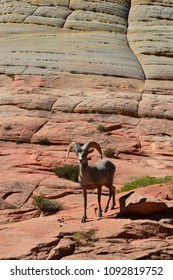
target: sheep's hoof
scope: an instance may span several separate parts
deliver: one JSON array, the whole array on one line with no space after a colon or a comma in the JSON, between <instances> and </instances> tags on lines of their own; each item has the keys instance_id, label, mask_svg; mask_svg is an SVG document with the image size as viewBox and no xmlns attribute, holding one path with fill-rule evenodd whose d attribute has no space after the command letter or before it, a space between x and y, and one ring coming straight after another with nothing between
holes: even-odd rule
<instances>
[{"instance_id":1,"label":"sheep's hoof","mask_svg":"<svg viewBox=\"0 0 173 280\"><path fill-rule=\"evenodd\" d=\"M106 213L108 209L107 206L104 210L104 213Z\"/></svg>"},{"instance_id":2,"label":"sheep's hoof","mask_svg":"<svg viewBox=\"0 0 173 280\"><path fill-rule=\"evenodd\" d=\"M87 218L87 217L84 216L81 220L82 223L85 223Z\"/></svg>"},{"instance_id":3,"label":"sheep's hoof","mask_svg":"<svg viewBox=\"0 0 173 280\"><path fill-rule=\"evenodd\" d=\"M98 214L98 218L102 218L102 213L101 210Z\"/></svg>"},{"instance_id":4,"label":"sheep's hoof","mask_svg":"<svg viewBox=\"0 0 173 280\"><path fill-rule=\"evenodd\" d=\"M112 205L111 210L115 209L115 205L116 204Z\"/></svg>"}]
</instances>

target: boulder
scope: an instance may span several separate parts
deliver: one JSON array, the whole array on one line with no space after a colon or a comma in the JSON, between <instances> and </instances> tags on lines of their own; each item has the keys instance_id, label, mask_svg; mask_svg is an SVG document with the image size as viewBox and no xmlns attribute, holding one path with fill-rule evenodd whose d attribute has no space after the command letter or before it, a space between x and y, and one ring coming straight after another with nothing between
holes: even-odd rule
<instances>
[{"instance_id":1,"label":"boulder","mask_svg":"<svg viewBox=\"0 0 173 280\"><path fill-rule=\"evenodd\" d=\"M61 239L57 246L53 248L53 249L48 256L47 260L54 260L61 259L66 256L71 255L74 253L75 249L75 241L74 241L67 237L68 238L65 238Z\"/></svg>"},{"instance_id":2,"label":"boulder","mask_svg":"<svg viewBox=\"0 0 173 280\"><path fill-rule=\"evenodd\" d=\"M7 141L10 139L10 140L15 141L18 143L21 142L30 142L30 140L32 136L34 133L35 132L46 123L46 119L36 118L32 118L17 116L16 118L6 117L5 118L1 117L0 122L0 140Z\"/></svg>"},{"instance_id":3,"label":"boulder","mask_svg":"<svg viewBox=\"0 0 173 280\"><path fill-rule=\"evenodd\" d=\"M161 200L155 198L148 195L143 195L139 194L134 191L132 191L121 197L120 197L119 201L120 205L120 215L127 216L150 216L158 213L162 213L166 211L168 208L167 204Z\"/></svg>"}]
</instances>

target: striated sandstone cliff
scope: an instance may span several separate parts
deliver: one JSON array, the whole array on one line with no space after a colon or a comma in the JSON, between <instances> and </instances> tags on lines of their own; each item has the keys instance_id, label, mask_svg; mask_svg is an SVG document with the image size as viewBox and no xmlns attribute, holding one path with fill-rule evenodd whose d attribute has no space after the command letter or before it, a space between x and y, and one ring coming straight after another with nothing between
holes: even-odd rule
<instances>
[{"instance_id":1,"label":"striated sandstone cliff","mask_svg":"<svg viewBox=\"0 0 173 280\"><path fill-rule=\"evenodd\" d=\"M1 49L1 72L13 72L17 74L56 74L60 72L65 72L86 73L137 78L140 79L161 79L172 80L173 77L172 72L173 63L172 52L172 33L173 23L172 19L173 5L172 1L146 1L135 0L129 1L120 0L116 1L110 0L105 1L97 0L72 0L62 1L58 0L50 1L44 0L40 1L34 0L26 1L15 1L1 1L0 5Z\"/></svg>"},{"instance_id":2,"label":"striated sandstone cliff","mask_svg":"<svg viewBox=\"0 0 173 280\"><path fill-rule=\"evenodd\" d=\"M172 0L166 1L161 0L157 1L141 0L131 0L131 7L129 17L128 40L133 51L139 60L141 64L145 74L146 79L167 80L173 80L173 4Z\"/></svg>"},{"instance_id":3,"label":"striated sandstone cliff","mask_svg":"<svg viewBox=\"0 0 173 280\"><path fill-rule=\"evenodd\" d=\"M140 79L144 79L143 71L141 66L129 47L126 36L128 23L127 22L130 5L130 1L72 1L20 1L20 6L18 1L12 1L9 3L2 3L0 9L0 14L1 30L3 37L5 31L5 37L1 41L1 72L20 74L57 74L60 72L65 72L113 76L132 77Z\"/></svg>"},{"instance_id":4,"label":"striated sandstone cliff","mask_svg":"<svg viewBox=\"0 0 173 280\"><path fill-rule=\"evenodd\" d=\"M91 78L101 81L104 75L109 79L103 78L103 84L109 84L111 88L111 93L102 87L101 96L105 97L104 104L108 99L117 104L109 111L116 114L120 113L141 117L146 116L173 119L172 107L173 101L173 70L173 38L172 34L173 26L172 14L173 8L173 1L131 0L105 0L32 0L20 1L8 0L2 0L0 4L0 72L9 75L55 75L59 77L68 75L67 84L74 80L77 88L76 77L82 74L86 84L90 84ZM88 97L91 102L87 107L89 111L110 112L101 105L97 106L97 95L90 86L91 94L84 92L85 100L88 104ZM83 102L83 99L76 95L77 102ZM122 77L121 86L117 77ZM125 83L126 92L118 90L124 88ZM69 96L68 92L64 90L64 95ZM137 87L136 80L141 81ZM115 77L114 81L108 78Z\"/></svg>"}]
</instances>

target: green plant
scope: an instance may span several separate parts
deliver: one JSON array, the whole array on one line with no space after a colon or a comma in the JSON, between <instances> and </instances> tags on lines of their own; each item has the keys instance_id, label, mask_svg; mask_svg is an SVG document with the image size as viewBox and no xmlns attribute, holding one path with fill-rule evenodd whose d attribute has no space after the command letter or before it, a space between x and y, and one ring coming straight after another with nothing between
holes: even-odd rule
<instances>
[{"instance_id":1,"label":"green plant","mask_svg":"<svg viewBox=\"0 0 173 280\"><path fill-rule=\"evenodd\" d=\"M12 219L8 219L4 221L3 220L2 224L10 224L16 222Z\"/></svg>"},{"instance_id":2,"label":"green plant","mask_svg":"<svg viewBox=\"0 0 173 280\"><path fill-rule=\"evenodd\" d=\"M107 128L103 125L98 125L97 128L98 131L102 132L106 132L107 130Z\"/></svg>"},{"instance_id":3,"label":"green plant","mask_svg":"<svg viewBox=\"0 0 173 280\"><path fill-rule=\"evenodd\" d=\"M57 176L58 174L58 177L67 179L68 180L75 181L73 182L78 182L79 168L79 166L71 165L63 165L65 166L55 167L53 170L53 171Z\"/></svg>"},{"instance_id":4,"label":"green plant","mask_svg":"<svg viewBox=\"0 0 173 280\"><path fill-rule=\"evenodd\" d=\"M55 213L63 209L63 205L62 203L57 201L53 201L47 198L46 198L44 194L39 194L41 195L34 195L32 196L33 200L33 205L42 212L45 213Z\"/></svg>"},{"instance_id":5,"label":"green plant","mask_svg":"<svg viewBox=\"0 0 173 280\"><path fill-rule=\"evenodd\" d=\"M17 206L12 204L11 204L7 205L8 206L4 209L17 209Z\"/></svg>"},{"instance_id":6,"label":"green plant","mask_svg":"<svg viewBox=\"0 0 173 280\"><path fill-rule=\"evenodd\" d=\"M38 142L41 146L42 145L49 145L50 143L50 141L45 137L41 138L38 140Z\"/></svg>"},{"instance_id":7,"label":"green plant","mask_svg":"<svg viewBox=\"0 0 173 280\"><path fill-rule=\"evenodd\" d=\"M110 158L114 158L115 156L115 152L117 151L113 148L110 147L105 150L103 151L105 152L103 152L106 157Z\"/></svg>"},{"instance_id":8,"label":"green plant","mask_svg":"<svg viewBox=\"0 0 173 280\"><path fill-rule=\"evenodd\" d=\"M173 180L173 178L172 176L158 177L154 177L144 176L146 177L139 178L135 180L130 182L123 185L119 192L123 192L132 190L139 187L143 187L156 184L164 183L169 182Z\"/></svg>"},{"instance_id":9,"label":"green plant","mask_svg":"<svg viewBox=\"0 0 173 280\"><path fill-rule=\"evenodd\" d=\"M56 112L56 110L55 109L51 109L51 114L57 113Z\"/></svg>"},{"instance_id":10,"label":"green plant","mask_svg":"<svg viewBox=\"0 0 173 280\"><path fill-rule=\"evenodd\" d=\"M96 239L96 231L98 230L94 229L91 229L87 232L77 232L73 234L72 238L76 243L77 246L93 246L93 243Z\"/></svg>"},{"instance_id":11,"label":"green plant","mask_svg":"<svg viewBox=\"0 0 173 280\"><path fill-rule=\"evenodd\" d=\"M87 118L87 122L92 123L90 122L94 122L94 119L93 118L89 118L88 120Z\"/></svg>"},{"instance_id":12,"label":"green plant","mask_svg":"<svg viewBox=\"0 0 173 280\"><path fill-rule=\"evenodd\" d=\"M12 129L13 128L9 125L8 125L4 127L4 130L8 131Z\"/></svg>"},{"instance_id":13,"label":"green plant","mask_svg":"<svg viewBox=\"0 0 173 280\"><path fill-rule=\"evenodd\" d=\"M19 139L16 139L15 142L17 145L21 144L23 141Z\"/></svg>"}]
</instances>

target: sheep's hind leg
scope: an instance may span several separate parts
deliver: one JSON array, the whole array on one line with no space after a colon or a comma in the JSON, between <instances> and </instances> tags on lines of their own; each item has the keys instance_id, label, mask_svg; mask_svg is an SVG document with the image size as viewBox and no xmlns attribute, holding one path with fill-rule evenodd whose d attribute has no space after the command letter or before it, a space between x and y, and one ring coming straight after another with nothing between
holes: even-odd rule
<instances>
[{"instance_id":1,"label":"sheep's hind leg","mask_svg":"<svg viewBox=\"0 0 173 280\"><path fill-rule=\"evenodd\" d=\"M84 208L84 214L82 218L81 222L84 222L82 223L86 222L87 217L86 213L87 203L87 194L86 190L83 189L83 194Z\"/></svg>"},{"instance_id":2,"label":"sheep's hind leg","mask_svg":"<svg viewBox=\"0 0 173 280\"><path fill-rule=\"evenodd\" d=\"M115 198L115 193L116 189L113 185L112 187L112 205L111 210L113 210L115 205L116 205Z\"/></svg>"},{"instance_id":3,"label":"sheep's hind leg","mask_svg":"<svg viewBox=\"0 0 173 280\"><path fill-rule=\"evenodd\" d=\"M109 188L109 196L107 204L104 210L105 214L106 213L109 207L109 205L111 198L113 194L113 192L112 188Z\"/></svg>"},{"instance_id":4,"label":"sheep's hind leg","mask_svg":"<svg viewBox=\"0 0 173 280\"><path fill-rule=\"evenodd\" d=\"M101 187L98 187L98 205L99 207L98 218L102 218L102 214L101 201Z\"/></svg>"}]
</instances>

